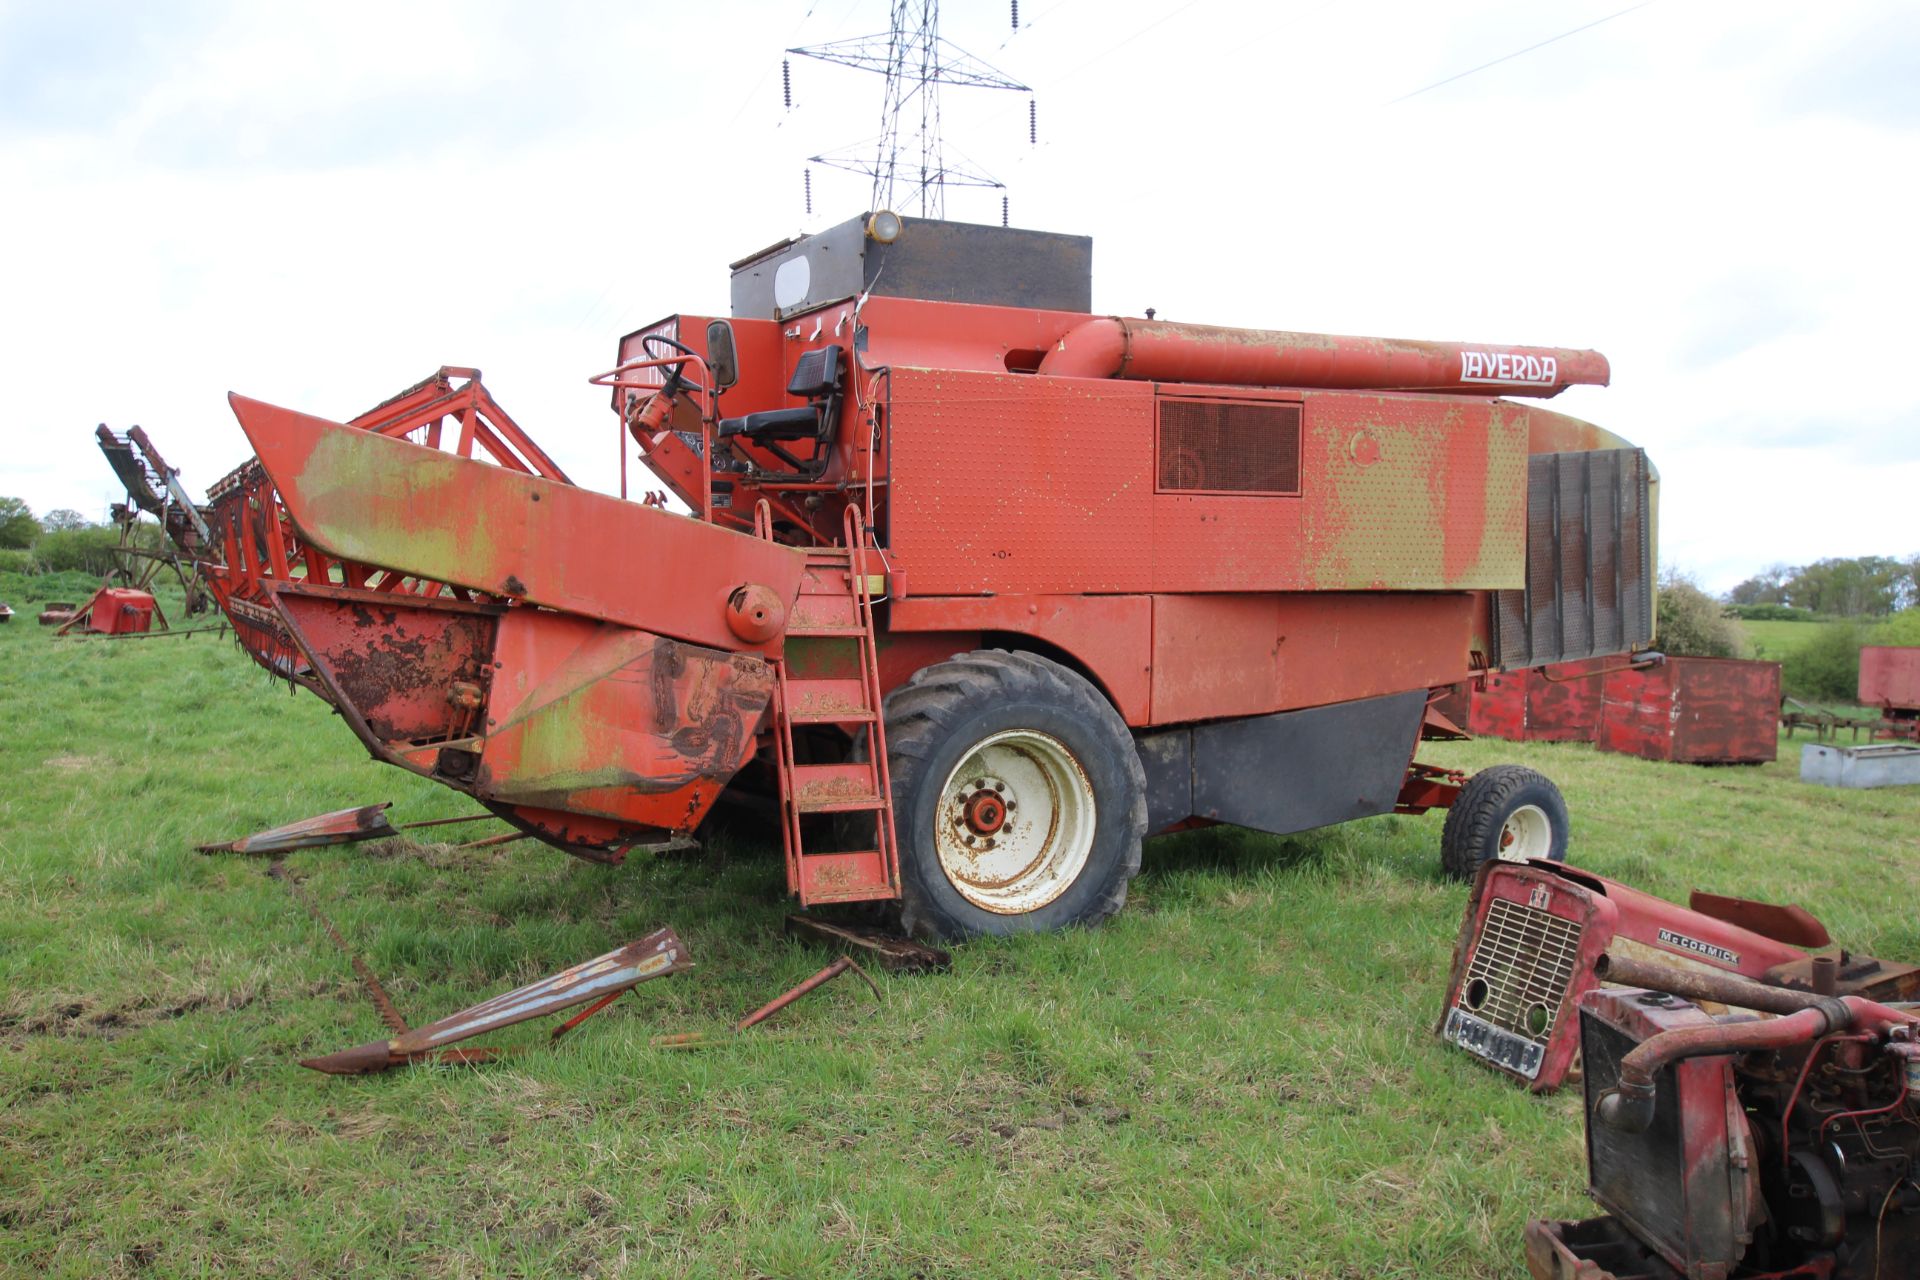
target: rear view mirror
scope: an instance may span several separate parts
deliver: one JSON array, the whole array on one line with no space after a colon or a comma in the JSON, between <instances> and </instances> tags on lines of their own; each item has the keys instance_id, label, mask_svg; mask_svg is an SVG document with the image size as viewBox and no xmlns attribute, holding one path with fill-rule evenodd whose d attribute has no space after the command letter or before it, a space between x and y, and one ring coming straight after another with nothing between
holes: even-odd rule
<instances>
[{"instance_id":1,"label":"rear view mirror","mask_svg":"<svg viewBox=\"0 0 1920 1280\"><path fill-rule=\"evenodd\" d=\"M716 319L709 322L706 335L707 364L716 392L734 386L738 379L738 365L733 331L728 321Z\"/></svg>"}]
</instances>

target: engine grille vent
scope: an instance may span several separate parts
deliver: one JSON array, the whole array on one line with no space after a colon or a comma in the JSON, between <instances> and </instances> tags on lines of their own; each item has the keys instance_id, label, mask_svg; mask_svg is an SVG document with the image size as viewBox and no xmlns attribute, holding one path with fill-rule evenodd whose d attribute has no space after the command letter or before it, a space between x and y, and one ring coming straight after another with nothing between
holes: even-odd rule
<instances>
[{"instance_id":1,"label":"engine grille vent","mask_svg":"<svg viewBox=\"0 0 1920 1280\"><path fill-rule=\"evenodd\" d=\"M1507 899L1495 899L1482 928L1466 978L1460 987L1459 1004L1481 1019L1525 1039L1544 1046L1551 1035L1574 970L1580 939L1580 927L1577 923Z\"/></svg>"},{"instance_id":2,"label":"engine grille vent","mask_svg":"<svg viewBox=\"0 0 1920 1280\"><path fill-rule=\"evenodd\" d=\"M1158 411L1158 490L1164 492L1239 493L1290 495L1299 493L1302 409L1298 404L1162 399Z\"/></svg>"}]
</instances>

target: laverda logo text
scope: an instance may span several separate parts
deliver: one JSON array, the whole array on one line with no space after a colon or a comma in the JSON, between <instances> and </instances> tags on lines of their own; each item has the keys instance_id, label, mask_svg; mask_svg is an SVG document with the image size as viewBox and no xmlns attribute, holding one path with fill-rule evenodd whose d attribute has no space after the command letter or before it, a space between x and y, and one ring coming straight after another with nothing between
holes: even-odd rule
<instances>
[{"instance_id":1,"label":"laverda logo text","mask_svg":"<svg viewBox=\"0 0 1920 1280\"><path fill-rule=\"evenodd\" d=\"M1738 954L1722 947L1708 943L1663 928L1658 931L1658 941L1667 946L1692 952L1730 967L1739 967L1740 958Z\"/></svg>"},{"instance_id":2,"label":"laverda logo text","mask_svg":"<svg viewBox=\"0 0 1920 1280\"><path fill-rule=\"evenodd\" d=\"M1557 361L1554 357L1466 350L1461 352L1461 370L1459 380L1464 383L1497 383L1553 385L1557 377Z\"/></svg>"}]
</instances>

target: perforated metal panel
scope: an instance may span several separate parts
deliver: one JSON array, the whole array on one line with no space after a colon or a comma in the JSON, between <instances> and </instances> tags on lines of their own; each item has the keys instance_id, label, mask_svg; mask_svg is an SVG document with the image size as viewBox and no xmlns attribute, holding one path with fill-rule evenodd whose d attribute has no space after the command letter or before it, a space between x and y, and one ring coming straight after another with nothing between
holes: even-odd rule
<instances>
[{"instance_id":1,"label":"perforated metal panel","mask_svg":"<svg viewBox=\"0 0 1920 1280\"><path fill-rule=\"evenodd\" d=\"M1301 408L1298 404L1164 399L1158 405L1157 489L1163 492L1255 493L1290 495L1300 492Z\"/></svg>"},{"instance_id":2,"label":"perforated metal panel","mask_svg":"<svg viewBox=\"0 0 1920 1280\"><path fill-rule=\"evenodd\" d=\"M1152 446L1152 386L1142 383L898 368L891 373L891 551L909 575L912 594L1120 593L1153 589Z\"/></svg>"},{"instance_id":3,"label":"perforated metal panel","mask_svg":"<svg viewBox=\"0 0 1920 1280\"><path fill-rule=\"evenodd\" d=\"M1619 449L1532 455L1528 469L1527 554L1526 587L1497 592L1496 665L1509 669L1633 651L1651 642L1653 631L1653 577L1648 463L1641 449Z\"/></svg>"}]
</instances>

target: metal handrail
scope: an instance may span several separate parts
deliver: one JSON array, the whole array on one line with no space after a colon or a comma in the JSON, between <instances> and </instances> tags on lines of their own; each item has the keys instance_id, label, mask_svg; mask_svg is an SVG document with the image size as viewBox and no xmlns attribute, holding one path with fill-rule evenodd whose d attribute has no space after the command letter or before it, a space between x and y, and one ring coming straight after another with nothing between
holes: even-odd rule
<instances>
[{"instance_id":1,"label":"metal handrail","mask_svg":"<svg viewBox=\"0 0 1920 1280\"><path fill-rule=\"evenodd\" d=\"M613 388L656 391L664 389L651 383L624 380L621 375L667 365L682 365L689 362L698 365L702 380L697 386L709 402L701 406L702 441L701 454L702 471L701 520L712 524L712 485L714 432L717 424L719 391L714 387L710 368L700 355L684 351L667 357L647 358L626 361L611 370L591 376L588 380L591 385ZM623 414L620 423L620 497L627 498L627 470L625 445L630 425Z\"/></svg>"}]
</instances>

